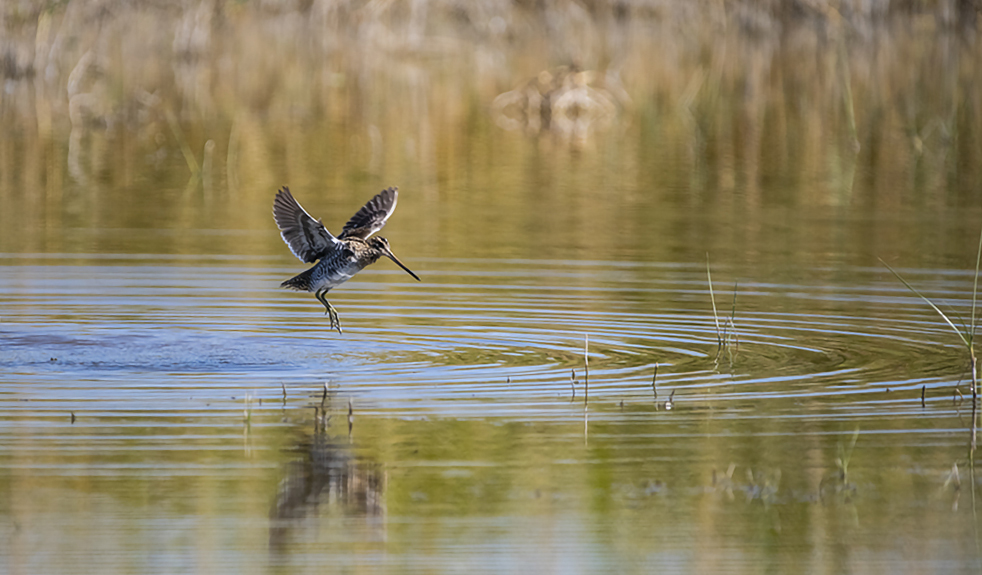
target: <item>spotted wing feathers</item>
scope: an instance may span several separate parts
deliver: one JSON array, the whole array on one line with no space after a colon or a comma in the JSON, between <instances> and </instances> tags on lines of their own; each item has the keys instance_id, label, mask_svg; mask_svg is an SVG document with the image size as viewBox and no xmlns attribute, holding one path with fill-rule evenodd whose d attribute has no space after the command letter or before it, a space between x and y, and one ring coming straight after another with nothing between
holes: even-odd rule
<instances>
[{"instance_id":1,"label":"spotted wing feathers","mask_svg":"<svg viewBox=\"0 0 982 575\"><path fill-rule=\"evenodd\" d=\"M397 201L398 191L397 187L390 187L382 191L364 205L345 225L338 239L353 238L366 239L383 227L387 219L391 216L395 209Z\"/></svg>"},{"instance_id":2,"label":"spotted wing feathers","mask_svg":"<svg viewBox=\"0 0 982 575\"><path fill-rule=\"evenodd\" d=\"M338 240L325 228L321 222L308 214L294 198L287 187L283 187L276 195L274 200L273 211L274 218L284 240L295 255L302 261L308 263L314 262L333 250L339 244Z\"/></svg>"}]
</instances>

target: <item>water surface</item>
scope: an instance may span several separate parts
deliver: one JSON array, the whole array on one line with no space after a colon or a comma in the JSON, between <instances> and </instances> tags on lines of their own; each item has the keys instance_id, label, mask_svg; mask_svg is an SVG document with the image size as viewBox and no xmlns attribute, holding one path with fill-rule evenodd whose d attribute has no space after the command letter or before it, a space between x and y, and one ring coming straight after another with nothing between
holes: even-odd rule
<instances>
[{"instance_id":1,"label":"water surface","mask_svg":"<svg viewBox=\"0 0 982 575\"><path fill-rule=\"evenodd\" d=\"M880 24L853 14L849 33L812 21L739 19L723 33L680 10L675 21L634 10L628 22L600 10L583 20L575 8L512 9L455 20L441 7L405 20L399 4L375 14L326 11L223 6L162 15L145 5L98 17L73 5L19 17L12 43L40 53L23 74L9 68L0 115L0 568L11 573L416 571L427 572L977 572L982 568L977 479L969 459L970 397L966 352L951 328L878 262L881 257L963 323L970 321L975 257L982 220L979 173L979 52L970 29ZM279 238L271 217L272 194L283 184L333 231L382 187L400 185L399 207L382 233L422 283L382 260L330 294L345 329L335 333L314 297L277 288L303 268ZM572 59L601 70L608 55L627 92L612 120L573 134L504 129L491 104L498 95ZM728 346L721 351L707 276L707 256ZM261 54L251 48L257 35L269 41Z\"/></svg>"}]
</instances>

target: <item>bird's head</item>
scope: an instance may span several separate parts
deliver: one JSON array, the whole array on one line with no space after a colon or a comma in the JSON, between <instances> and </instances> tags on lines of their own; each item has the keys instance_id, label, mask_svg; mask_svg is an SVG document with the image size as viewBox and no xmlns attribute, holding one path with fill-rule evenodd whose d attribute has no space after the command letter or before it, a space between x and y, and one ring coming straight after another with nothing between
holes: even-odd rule
<instances>
[{"instance_id":1,"label":"bird's head","mask_svg":"<svg viewBox=\"0 0 982 575\"><path fill-rule=\"evenodd\" d=\"M367 242L368 245L375 250L382 252L384 254L391 253L391 251L388 240L386 238L379 236L373 236L368 239Z\"/></svg>"},{"instance_id":2,"label":"bird's head","mask_svg":"<svg viewBox=\"0 0 982 575\"><path fill-rule=\"evenodd\" d=\"M386 238L379 236L368 238L367 242L370 247L393 261L418 281L421 281L419 277L406 266L393 254Z\"/></svg>"}]
</instances>

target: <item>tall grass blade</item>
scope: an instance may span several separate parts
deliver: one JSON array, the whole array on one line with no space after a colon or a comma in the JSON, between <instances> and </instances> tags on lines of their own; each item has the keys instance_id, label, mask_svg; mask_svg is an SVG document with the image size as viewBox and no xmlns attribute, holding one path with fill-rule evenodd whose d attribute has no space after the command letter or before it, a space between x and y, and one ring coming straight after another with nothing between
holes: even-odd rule
<instances>
[{"instance_id":1,"label":"tall grass blade","mask_svg":"<svg viewBox=\"0 0 982 575\"><path fill-rule=\"evenodd\" d=\"M970 351L971 349L971 342L953 323L943 311L939 308L929 299L923 295L910 284L895 270L881 258L877 259L886 267L911 291L922 299L942 317L952 328Z\"/></svg>"},{"instance_id":2,"label":"tall grass blade","mask_svg":"<svg viewBox=\"0 0 982 575\"><path fill-rule=\"evenodd\" d=\"M707 251L707 276L713 311L717 334L718 344L722 348L723 343L717 310L715 302L713 287L711 276L709 254Z\"/></svg>"},{"instance_id":3,"label":"tall grass blade","mask_svg":"<svg viewBox=\"0 0 982 575\"><path fill-rule=\"evenodd\" d=\"M982 232L980 232L980 236L974 280L973 289L972 309L971 320L971 329L969 335L969 346L973 342L976 329L976 308L978 288L978 280L980 268L980 262L982 262Z\"/></svg>"}]
</instances>

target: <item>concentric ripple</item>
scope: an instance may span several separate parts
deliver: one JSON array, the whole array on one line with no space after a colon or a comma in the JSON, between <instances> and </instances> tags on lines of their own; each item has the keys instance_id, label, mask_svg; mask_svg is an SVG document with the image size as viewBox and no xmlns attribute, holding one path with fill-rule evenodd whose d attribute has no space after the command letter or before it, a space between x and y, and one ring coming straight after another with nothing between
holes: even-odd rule
<instances>
[{"instance_id":1,"label":"concentric ripple","mask_svg":"<svg viewBox=\"0 0 982 575\"><path fill-rule=\"evenodd\" d=\"M853 270L844 277L866 277L864 285L838 285L833 270L802 270L795 281L740 281L734 309L732 286L717 284L715 296L729 345L721 351L703 266L690 265L508 260L427 260L413 262L424 281L418 285L393 266L376 265L329 295L341 315L344 335L331 331L314 297L278 289L278 282L297 270L279 265L281 259L48 255L5 257L0 278L3 350L1 369L12 382L3 392L27 400L99 401L102 408L170 409L178 398L201 397L216 400L243 394L276 395L282 388L319 389L326 383L351 395L365 408L469 416L518 411L533 417L586 392L585 350L589 359L589 395L593 402L652 402L655 365L659 399L674 391L676 401L688 407L722 409L730 416L759 412L763 401L782 414L802 413L806 404L812 416L920 408L920 388L937 408L950 413L954 387L966 363L956 335L916 298L881 270ZM970 302L970 281L956 274L914 276L927 290L951 301ZM715 275L732 277L735 271L722 268Z\"/></svg>"}]
</instances>

